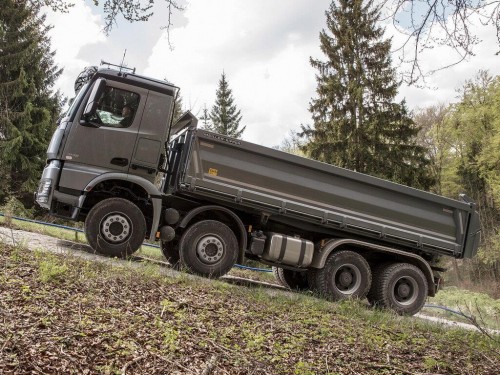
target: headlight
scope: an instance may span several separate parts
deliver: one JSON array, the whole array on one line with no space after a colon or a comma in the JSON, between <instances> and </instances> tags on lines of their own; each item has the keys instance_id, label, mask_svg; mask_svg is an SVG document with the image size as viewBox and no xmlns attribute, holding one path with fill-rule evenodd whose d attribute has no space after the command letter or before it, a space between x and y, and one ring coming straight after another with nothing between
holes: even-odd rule
<instances>
[{"instance_id":1,"label":"headlight","mask_svg":"<svg viewBox=\"0 0 500 375\"><path fill-rule=\"evenodd\" d=\"M47 203L50 193L52 184L52 180L47 178L48 179L41 179L38 190L37 195L37 201L40 203Z\"/></svg>"}]
</instances>

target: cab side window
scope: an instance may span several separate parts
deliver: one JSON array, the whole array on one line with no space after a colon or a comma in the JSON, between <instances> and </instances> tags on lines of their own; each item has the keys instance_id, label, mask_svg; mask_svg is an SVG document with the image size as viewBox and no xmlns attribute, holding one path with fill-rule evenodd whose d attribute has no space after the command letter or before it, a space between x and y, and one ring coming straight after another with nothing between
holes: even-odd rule
<instances>
[{"instance_id":1,"label":"cab side window","mask_svg":"<svg viewBox=\"0 0 500 375\"><path fill-rule=\"evenodd\" d=\"M124 128L129 127L132 123L139 104L140 97L138 94L128 91L107 86L99 101L96 113L90 120L103 126Z\"/></svg>"}]
</instances>

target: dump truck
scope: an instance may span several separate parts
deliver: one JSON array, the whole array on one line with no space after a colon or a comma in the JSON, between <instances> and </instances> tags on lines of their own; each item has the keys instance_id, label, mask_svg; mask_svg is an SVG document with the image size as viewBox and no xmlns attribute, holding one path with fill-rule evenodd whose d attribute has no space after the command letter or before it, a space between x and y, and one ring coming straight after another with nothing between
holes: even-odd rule
<instances>
[{"instance_id":1,"label":"dump truck","mask_svg":"<svg viewBox=\"0 0 500 375\"><path fill-rule=\"evenodd\" d=\"M198 128L196 117L188 111L173 124L174 102L179 89L170 83L139 75L127 68L107 65L84 72L77 80L78 92L69 109L59 121L47 151L47 160L35 199L39 205L56 217L83 222L88 243L98 253L115 257L127 257L137 251L145 240L160 242L163 254L172 265L205 277L223 276L238 262L250 259L273 267L280 282L292 288L311 290L334 301L350 298L367 298L370 304L390 309L400 314L415 314L438 289L443 269L438 264L441 257L470 258L476 254L479 243L480 221L473 202L464 195L454 200L370 176Z\"/></svg>"}]
</instances>

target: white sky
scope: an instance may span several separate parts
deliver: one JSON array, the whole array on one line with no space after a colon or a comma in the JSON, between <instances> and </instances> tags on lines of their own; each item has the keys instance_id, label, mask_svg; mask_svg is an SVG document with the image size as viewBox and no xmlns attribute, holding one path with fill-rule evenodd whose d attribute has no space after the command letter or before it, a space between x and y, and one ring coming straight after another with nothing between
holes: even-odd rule
<instances>
[{"instance_id":1,"label":"white sky","mask_svg":"<svg viewBox=\"0 0 500 375\"><path fill-rule=\"evenodd\" d=\"M298 130L301 124L311 124L308 102L315 94L315 70L310 67L309 56L325 59L319 49L319 33L326 25L324 11L329 8L330 0L187 0L186 11L175 14L170 36L174 49L169 48L165 31L160 30L166 23L166 10L161 1L154 17L148 23L129 23L121 19L108 37L102 31L104 23L102 14L87 0L78 2L68 14L48 14L48 22L54 26L51 31L52 46L56 51L56 63L65 70L56 85L66 96L73 97L73 81L84 66L99 65L101 59L113 63L120 63L127 48L126 65L137 68L138 73L169 81L180 87L184 108L200 116L205 105L210 109L213 104L217 87L222 71L225 71L237 105L242 112L242 124L247 126L243 139L268 146L278 145L291 129ZM428 82L429 89L401 86L399 100L405 98L410 109L456 100L456 89L460 88L466 79L472 79L479 69L489 70L492 75L500 74L499 56L494 56L497 49L495 30L491 27L480 26L479 21L475 29L483 41L475 50L476 56L454 67L435 74ZM454 57L444 48L436 48L422 56L422 65L430 70ZM393 48L402 41L401 35L393 35ZM392 35L390 26L386 34Z\"/></svg>"}]
</instances>

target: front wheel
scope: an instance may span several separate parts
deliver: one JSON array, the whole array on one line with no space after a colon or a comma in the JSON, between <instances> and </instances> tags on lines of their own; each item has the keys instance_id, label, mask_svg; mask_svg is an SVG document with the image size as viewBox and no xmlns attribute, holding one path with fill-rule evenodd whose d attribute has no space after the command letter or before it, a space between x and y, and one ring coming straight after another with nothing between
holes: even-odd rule
<instances>
[{"instance_id":1,"label":"front wheel","mask_svg":"<svg viewBox=\"0 0 500 375\"><path fill-rule=\"evenodd\" d=\"M374 282L369 295L369 301L372 305L384 308L390 309L401 315L413 315L420 311L424 304L428 293L428 283L426 278L422 271L417 267L411 264L405 263L394 263L385 265L378 270L374 277Z\"/></svg>"},{"instance_id":2,"label":"front wheel","mask_svg":"<svg viewBox=\"0 0 500 375\"><path fill-rule=\"evenodd\" d=\"M316 270L313 274L315 278L314 288L322 295L329 299L336 301L352 298L362 299L366 297L371 285L371 272L369 264L364 257L357 253L352 251L343 250L335 252L329 255L323 268Z\"/></svg>"},{"instance_id":3,"label":"front wheel","mask_svg":"<svg viewBox=\"0 0 500 375\"><path fill-rule=\"evenodd\" d=\"M184 232L179 242L180 261L181 265L190 271L201 276L217 278L227 273L233 267L237 260L238 252L238 242L234 233L228 226L221 222L213 220L204 220L194 224Z\"/></svg>"},{"instance_id":4,"label":"front wheel","mask_svg":"<svg viewBox=\"0 0 500 375\"><path fill-rule=\"evenodd\" d=\"M101 254L114 257L125 258L131 255L140 248L145 238L146 232L146 225L144 216L140 209L133 203L127 200L120 198L110 198L97 203L90 211L85 221L85 234L90 245L95 251Z\"/></svg>"}]
</instances>

